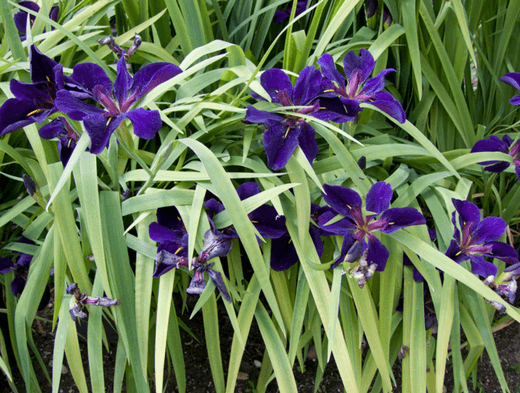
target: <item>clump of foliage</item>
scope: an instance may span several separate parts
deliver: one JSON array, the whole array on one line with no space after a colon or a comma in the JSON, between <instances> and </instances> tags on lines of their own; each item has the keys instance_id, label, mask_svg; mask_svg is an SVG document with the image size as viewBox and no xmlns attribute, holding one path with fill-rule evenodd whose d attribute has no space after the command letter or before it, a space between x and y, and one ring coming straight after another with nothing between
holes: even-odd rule
<instances>
[{"instance_id":1,"label":"clump of foliage","mask_svg":"<svg viewBox=\"0 0 520 393\"><path fill-rule=\"evenodd\" d=\"M449 356L456 390L468 391L467 378L485 349L504 391L508 390L491 331L520 317L514 304L520 267L517 250L520 203L520 143L517 131L520 77L518 2L471 2L432 0L211 1L197 0L50 2L1 2L0 11L3 35L0 50L0 160L2 180L0 274L10 331L0 337L0 366L14 390L39 391L29 349L32 339L31 326L42 299L53 289L55 342L51 386L58 391L64 354L80 392L104 392L103 317L113 321L118 337L114 391L121 391L123 378L140 392L163 391L165 364L173 369L179 392L186 392L183 349L173 297L199 296L193 312L202 312L212 376L216 392L233 392L250 329L255 317L268 354L256 390L265 391L268 383L276 383L281 392L297 392L293 369L312 342L320 349L316 390L327 363L334 356L346 392L391 391L395 384L394 365L399 360L403 392L442 391ZM77 341L76 319L88 321L88 359L91 387L87 384ZM217 302L225 309L233 328L232 348L220 348ZM17 387L11 382L14 367L21 372L26 386ZM222 351L229 352L229 369L223 370ZM13 346L15 359L6 358L6 342ZM461 352L463 332L470 351Z\"/></svg>"}]
</instances>

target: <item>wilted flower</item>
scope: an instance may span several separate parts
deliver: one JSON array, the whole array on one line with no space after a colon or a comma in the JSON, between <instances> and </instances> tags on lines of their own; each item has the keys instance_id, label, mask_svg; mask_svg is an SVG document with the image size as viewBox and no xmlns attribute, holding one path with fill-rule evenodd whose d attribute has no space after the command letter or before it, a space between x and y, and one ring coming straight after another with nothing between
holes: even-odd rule
<instances>
[{"instance_id":1,"label":"wilted flower","mask_svg":"<svg viewBox=\"0 0 520 393\"><path fill-rule=\"evenodd\" d=\"M364 218L362 211L362 199L356 192L345 187L324 185L323 199L331 206L333 212L327 212L320 216L319 221L320 227L338 235L345 235L340 256L331 266L333 268L343 262L356 262L363 256L366 260L365 264L369 272L373 269L371 265L376 264L376 271L383 271L390 252L372 232L380 231L387 234L408 226L425 224L426 222L422 214L415 209L410 207L389 209L392 193L391 185L381 181L374 184L369 191L366 197L366 210L376 214L369 214ZM346 217L334 223L328 224L338 213ZM375 218L381 213L380 219Z\"/></svg>"},{"instance_id":2,"label":"wilted flower","mask_svg":"<svg viewBox=\"0 0 520 393\"><path fill-rule=\"evenodd\" d=\"M20 38L23 42L26 38L27 18L31 19L30 20L30 26L32 27L37 16L29 15L26 11L20 10L13 16L16 28L20 33ZM37 3L30 1L22 1L17 4L36 12L39 12L40 8ZM59 10L59 6L53 6L49 13L49 18L54 21L57 21L57 18Z\"/></svg>"},{"instance_id":3,"label":"wilted flower","mask_svg":"<svg viewBox=\"0 0 520 393\"><path fill-rule=\"evenodd\" d=\"M37 187L33 179L29 176L25 174L22 174L23 183L29 195L31 196L35 195L36 191L37 191Z\"/></svg>"},{"instance_id":4,"label":"wilted flower","mask_svg":"<svg viewBox=\"0 0 520 393\"><path fill-rule=\"evenodd\" d=\"M99 65L92 63L84 63L74 66L71 77L73 85L87 93L93 99L102 105L103 109L97 106L83 102L78 98L78 94L64 90L59 91L57 95L56 104L60 111L64 112L73 120L83 121L91 140L90 153L99 154L109 143L111 135L123 121L127 118L133 123L135 136L145 139L152 139L163 124L158 110L147 110L143 108L130 109L134 104L155 87L182 72L178 66L168 63L154 63L144 66L133 77L127 72L125 57L121 56L117 64L117 76L113 85L103 69Z\"/></svg>"},{"instance_id":5,"label":"wilted flower","mask_svg":"<svg viewBox=\"0 0 520 393\"><path fill-rule=\"evenodd\" d=\"M107 297L97 297L87 296L85 292L80 292L80 290L77 283L72 283L67 287L66 292L75 296L70 301L69 311L72 319L74 322L78 318L82 319L88 316L82 311L85 305L99 306L103 307L107 307L116 305L120 305L120 301L117 299L111 299Z\"/></svg>"},{"instance_id":6,"label":"wilted flower","mask_svg":"<svg viewBox=\"0 0 520 393\"><path fill-rule=\"evenodd\" d=\"M292 0L287 7L283 10L276 10L274 15L273 22L276 23L280 23L285 22L289 20L292 9ZM302 1L297 1L295 16L296 17L306 10L308 0L304 0Z\"/></svg>"},{"instance_id":7,"label":"wilted flower","mask_svg":"<svg viewBox=\"0 0 520 393\"><path fill-rule=\"evenodd\" d=\"M471 153L486 152L500 152L508 154L512 157L518 179L520 180L520 140L513 144L512 138L507 135L504 135L501 141L497 136L492 135L487 139L483 139L477 142L472 148ZM494 173L498 173L502 172L509 167L510 163L503 161L501 162L492 160L478 163L480 165L487 165L483 170Z\"/></svg>"},{"instance_id":8,"label":"wilted flower","mask_svg":"<svg viewBox=\"0 0 520 393\"><path fill-rule=\"evenodd\" d=\"M373 105L397 120L401 123L406 122L406 115L401 105L390 93L381 91L385 88L384 77L391 72L396 72L393 68L384 69L374 78L368 79L375 66L375 62L371 53L367 50L361 48L359 57L352 51L347 53L343 59L344 69L347 85L345 83L345 79L337 70L332 56L328 54L323 54L317 62L320 66L324 77L329 79L333 84L332 88L327 92L334 96L338 96L344 107L343 117L343 121L347 121L354 120L357 115L362 110L360 103L365 102Z\"/></svg>"},{"instance_id":9,"label":"wilted flower","mask_svg":"<svg viewBox=\"0 0 520 393\"><path fill-rule=\"evenodd\" d=\"M245 121L252 123L262 123L268 128L263 137L264 148L267 154L268 166L275 171L284 168L298 144L311 164L318 152L318 147L315 137L315 131L303 118L289 114L282 114L259 110L248 104L246 111ZM324 80L319 71L313 66L308 66L302 70L295 84L294 88L288 76L281 69L270 69L262 73L260 80L262 86L270 96L272 102L287 107L304 106L300 109L288 109L289 112L312 116L322 120L336 120L341 116L336 112L321 107L317 96L322 93ZM264 100L260 96L252 92L254 98Z\"/></svg>"},{"instance_id":10,"label":"wilted flower","mask_svg":"<svg viewBox=\"0 0 520 393\"><path fill-rule=\"evenodd\" d=\"M14 271L15 276L11 284L11 290L14 296L17 296L22 293L26 283L29 269L33 256L29 254L19 252L20 256L16 262L14 262L7 258L0 258L0 273L8 273ZM34 242L24 237L20 237L19 243L31 244L35 244Z\"/></svg>"},{"instance_id":11,"label":"wilted flower","mask_svg":"<svg viewBox=\"0 0 520 393\"><path fill-rule=\"evenodd\" d=\"M506 223L501 217L487 217L481 220L481 215L478 207L472 202L455 199L452 199L455 209L452 215L452 221L455 228L454 236L446 252L446 256L458 263L469 259L471 263L472 273L479 275L486 278L490 276L496 276L497 268L494 264L485 260L484 257L488 257L500 259L510 264L518 263L518 253L513 247L505 243L497 241L503 234L506 228ZM458 227L456 220L456 213L458 214Z\"/></svg>"},{"instance_id":12,"label":"wilted flower","mask_svg":"<svg viewBox=\"0 0 520 393\"><path fill-rule=\"evenodd\" d=\"M15 98L7 99L0 108L0 136L5 135L35 122L40 123L44 121L47 117L56 112L55 101L57 91L63 87L64 79L62 65L44 55L33 45L30 47L30 74L32 83L27 83L21 82L15 79L11 79L10 84L10 89Z\"/></svg>"}]
</instances>

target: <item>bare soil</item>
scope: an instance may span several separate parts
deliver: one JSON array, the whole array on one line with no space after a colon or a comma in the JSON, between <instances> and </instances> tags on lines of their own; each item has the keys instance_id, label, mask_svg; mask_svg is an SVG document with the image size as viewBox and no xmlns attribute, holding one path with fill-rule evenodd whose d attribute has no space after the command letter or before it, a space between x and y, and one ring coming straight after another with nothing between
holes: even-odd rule
<instances>
[{"instance_id":1,"label":"bare soil","mask_svg":"<svg viewBox=\"0 0 520 393\"><path fill-rule=\"evenodd\" d=\"M187 380L187 393L215 392L207 353L201 312L190 320L188 311L181 315L180 304L177 309L183 321L197 338L197 340L181 329L184 350ZM520 325L515 322L494 334L502 366L512 393L520 393ZM258 363L263 360L265 347L258 329L254 322L246 347L235 392L254 392L259 373ZM51 322L35 320L33 327L34 340L47 368L47 372L51 374L54 335ZM485 352L478 366L477 379L468 383L471 392L493 393L502 391L488 357ZM311 347L305 362L305 372L301 372L299 366L295 366L294 373L300 393L314 392L315 380L318 363ZM223 356L224 371L229 360L227 350L231 346L233 331L224 308L219 307L220 343ZM319 387L319 393L343 392L343 386L333 359L327 366ZM106 391L113 391L113 371L115 367L115 356L117 336L108 330L109 350L104 350L105 377ZM60 391L64 393L73 393L78 392L65 360L62 372ZM36 359L34 357L35 370L43 392L51 391L51 386ZM165 375L165 392L178 392L173 372L169 375ZM83 365L88 377L87 347L85 338L80 338L80 346L83 356ZM40 312L39 316L49 321L52 317L52 302L46 309ZM15 370L15 383L20 392L25 391L21 375ZM0 377L0 392L11 392L3 374ZM447 392L454 389L449 367L446 382ZM275 379L267 387L267 393L278 393ZM399 382L399 362L395 363L393 372ZM84 321L78 328L81 334L86 333L86 324ZM394 391L399 392L401 387L397 386ZM517 299L516 306L520 305Z\"/></svg>"}]
</instances>

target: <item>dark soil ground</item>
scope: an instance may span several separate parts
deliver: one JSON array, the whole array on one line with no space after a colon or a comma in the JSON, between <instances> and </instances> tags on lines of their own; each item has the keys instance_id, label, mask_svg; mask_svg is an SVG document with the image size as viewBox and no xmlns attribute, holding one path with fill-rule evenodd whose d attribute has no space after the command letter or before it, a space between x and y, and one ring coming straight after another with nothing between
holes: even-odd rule
<instances>
[{"instance_id":1,"label":"dark soil ground","mask_svg":"<svg viewBox=\"0 0 520 393\"><path fill-rule=\"evenodd\" d=\"M187 393L214 392L209 362L207 356L201 312L190 320L188 312L180 316L198 340L182 330L187 378ZM520 393L520 325L516 322L495 333L495 339L504 372L512 393ZM254 392L260 370L254 364L262 361L264 352L263 342L255 323L252 329L247 343L235 392ZM54 338L50 322L35 320L33 327L33 333L36 345L47 367L47 371L51 373ZM484 354L483 359L478 366L478 376L475 383L469 382L470 392L486 393L501 392L500 386L486 354ZM295 365L294 373L300 393L314 392L315 378L318 363L311 349L305 363L305 373L301 373ZM318 391L322 393L343 392L343 387L333 359L326 369ZM109 334L110 350L104 352L106 391L113 391L113 372L115 364L116 337ZM219 313L221 345L223 355L224 370L226 370L228 361L226 349L231 347L232 334L226 335L225 332L233 332L223 306ZM65 361L62 373L60 392L67 393L78 392ZM43 392L51 392L51 386L35 359L35 368ZM173 374L165 378L166 392L178 392ZM80 339L80 347L84 357L84 369L88 371L86 341ZM0 393L11 392L3 375L0 378ZM20 392L25 391L21 376L15 371L15 382ZM52 303L48 308L38 315L51 321L52 311ZM268 386L267 393L278 393L275 379ZM449 373L446 379L447 391L452 391L453 387ZM399 366L398 361L394 367L394 374L399 382ZM85 322L79 331L86 331ZM394 391L399 392L401 387L397 386Z\"/></svg>"}]
</instances>

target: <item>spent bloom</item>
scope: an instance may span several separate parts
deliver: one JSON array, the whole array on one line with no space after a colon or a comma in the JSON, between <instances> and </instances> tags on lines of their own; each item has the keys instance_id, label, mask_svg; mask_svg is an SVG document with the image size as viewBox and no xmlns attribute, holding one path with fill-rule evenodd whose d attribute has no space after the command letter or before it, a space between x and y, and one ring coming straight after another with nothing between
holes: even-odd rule
<instances>
[{"instance_id":1,"label":"spent bloom","mask_svg":"<svg viewBox=\"0 0 520 393\"><path fill-rule=\"evenodd\" d=\"M55 104L56 95L58 90L63 88L64 80L62 65L44 55L33 45L30 49L30 75L32 83L21 82L15 79L11 79L10 84L10 89L15 98L7 99L0 108L0 137L16 130L36 122L41 123L49 116L57 111Z\"/></svg>"},{"instance_id":2,"label":"spent bloom","mask_svg":"<svg viewBox=\"0 0 520 393\"><path fill-rule=\"evenodd\" d=\"M381 181L374 184L370 189L366 197L366 210L375 214L364 215L362 209L362 200L358 193L346 187L324 185L323 197L333 211L325 212L319 219L319 224L321 228L338 235L343 235L344 239L340 256L331 266L333 268L343 262L354 262L360 260L361 272L370 276L376 271L383 271L389 256L389 251L374 234L377 230L387 234L408 226L425 224L426 222L422 214L412 207L396 208L389 208L392 195L391 185ZM338 221L328 224L337 214L345 216Z\"/></svg>"},{"instance_id":3,"label":"spent bloom","mask_svg":"<svg viewBox=\"0 0 520 393\"><path fill-rule=\"evenodd\" d=\"M515 302L517 290L517 277L520 276L520 262L503 270L503 273L496 279L494 276L490 276L483 282L487 285L499 295L506 298L512 305ZM505 313L506 309L504 305L496 301L488 300L500 313Z\"/></svg>"},{"instance_id":4,"label":"spent bloom","mask_svg":"<svg viewBox=\"0 0 520 393\"><path fill-rule=\"evenodd\" d=\"M384 69L374 78L368 79L375 67L375 62L371 53L367 50L361 48L359 57L352 51L346 54L343 61L344 66L345 78L337 71L333 58L330 54L323 54L317 62L320 65L323 76L329 80L333 84L327 91L328 96L338 96L344 108L343 121L347 121L354 120L357 115L362 110L360 103L365 102L373 105L397 120L401 123L406 122L406 115L401 105L390 93L381 91L385 88L384 77L391 72L396 72L393 68Z\"/></svg>"},{"instance_id":5,"label":"spent bloom","mask_svg":"<svg viewBox=\"0 0 520 393\"><path fill-rule=\"evenodd\" d=\"M183 71L177 66L170 63L154 63L144 66L132 77L127 70L125 56L121 56L117 64L117 76L113 84L103 69L99 65L92 63L84 63L74 66L71 78L75 87L85 92L87 96L98 102L102 107L83 102L80 98L85 98L84 94L64 90L60 90L57 94L56 105L58 109L68 115L71 119L83 122L91 140L90 153L99 154L109 143L111 135L124 120L128 118L133 123L135 136L145 139L152 139L159 130L162 124L161 118L158 110L147 110L143 108L132 108L132 106L155 87Z\"/></svg>"},{"instance_id":6,"label":"spent bloom","mask_svg":"<svg viewBox=\"0 0 520 393\"><path fill-rule=\"evenodd\" d=\"M513 162L518 179L520 180L520 141L515 142L508 135L504 135L501 141L497 136L492 135L487 139L483 139L477 142L472 148L471 153L486 152L501 152L509 155L513 158ZM501 162L492 160L494 161L488 161L477 163L481 165L487 165L483 170L494 173L498 173L502 172L509 167L510 163L502 161Z\"/></svg>"},{"instance_id":7,"label":"spent bloom","mask_svg":"<svg viewBox=\"0 0 520 393\"><path fill-rule=\"evenodd\" d=\"M120 305L120 301L117 299L111 299L107 297L99 297L87 296L85 292L81 292L79 288L77 283L72 283L67 287L66 292L75 296L70 300L69 310L70 314L73 321L77 318L83 319L88 315L82 311L85 305L107 307L116 305Z\"/></svg>"},{"instance_id":8,"label":"spent bloom","mask_svg":"<svg viewBox=\"0 0 520 393\"><path fill-rule=\"evenodd\" d=\"M262 73L260 80L262 86L270 96L271 102L286 107L302 106L302 109L288 109L288 114L277 113L259 110L250 105L247 106L245 120L250 123L261 123L265 125L267 130L263 137L263 142L267 157L269 167L275 171L284 168L298 144L311 164L318 152L318 147L315 137L315 130L301 117L292 115L292 113L312 116L322 120L337 120L341 116L336 112L321 108L318 96L324 91L324 80L319 71L313 66L308 66L303 69L295 83L294 88L287 74L279 69L269 69ZM258 94L251 92L252 96L257 99L264 100Z\"/></svg>"},{"instance_id":9,"label":"spent bloom","mask_svg":"<svg viewBox=\"0 0 520 393\"><path fill-rule=\"evenodd\" d=\"M506 229L506 223L501 217L487 217L482 220L479 208L472 202L455 199L452 199L455 210L452 215L452 221L455 229L454 236L445 254L455 262L460 263L466 260L470 260L472 273L476 274L482 277L496 276L497 272L497 267L492 263L485 260L484 257L496 258L505 261L506 263L513 264L518 262L518 253L513 247L505 243L497 241L504 233ZM456 217L458 214L458 226Z\"/></svg>"}]
</instances>

